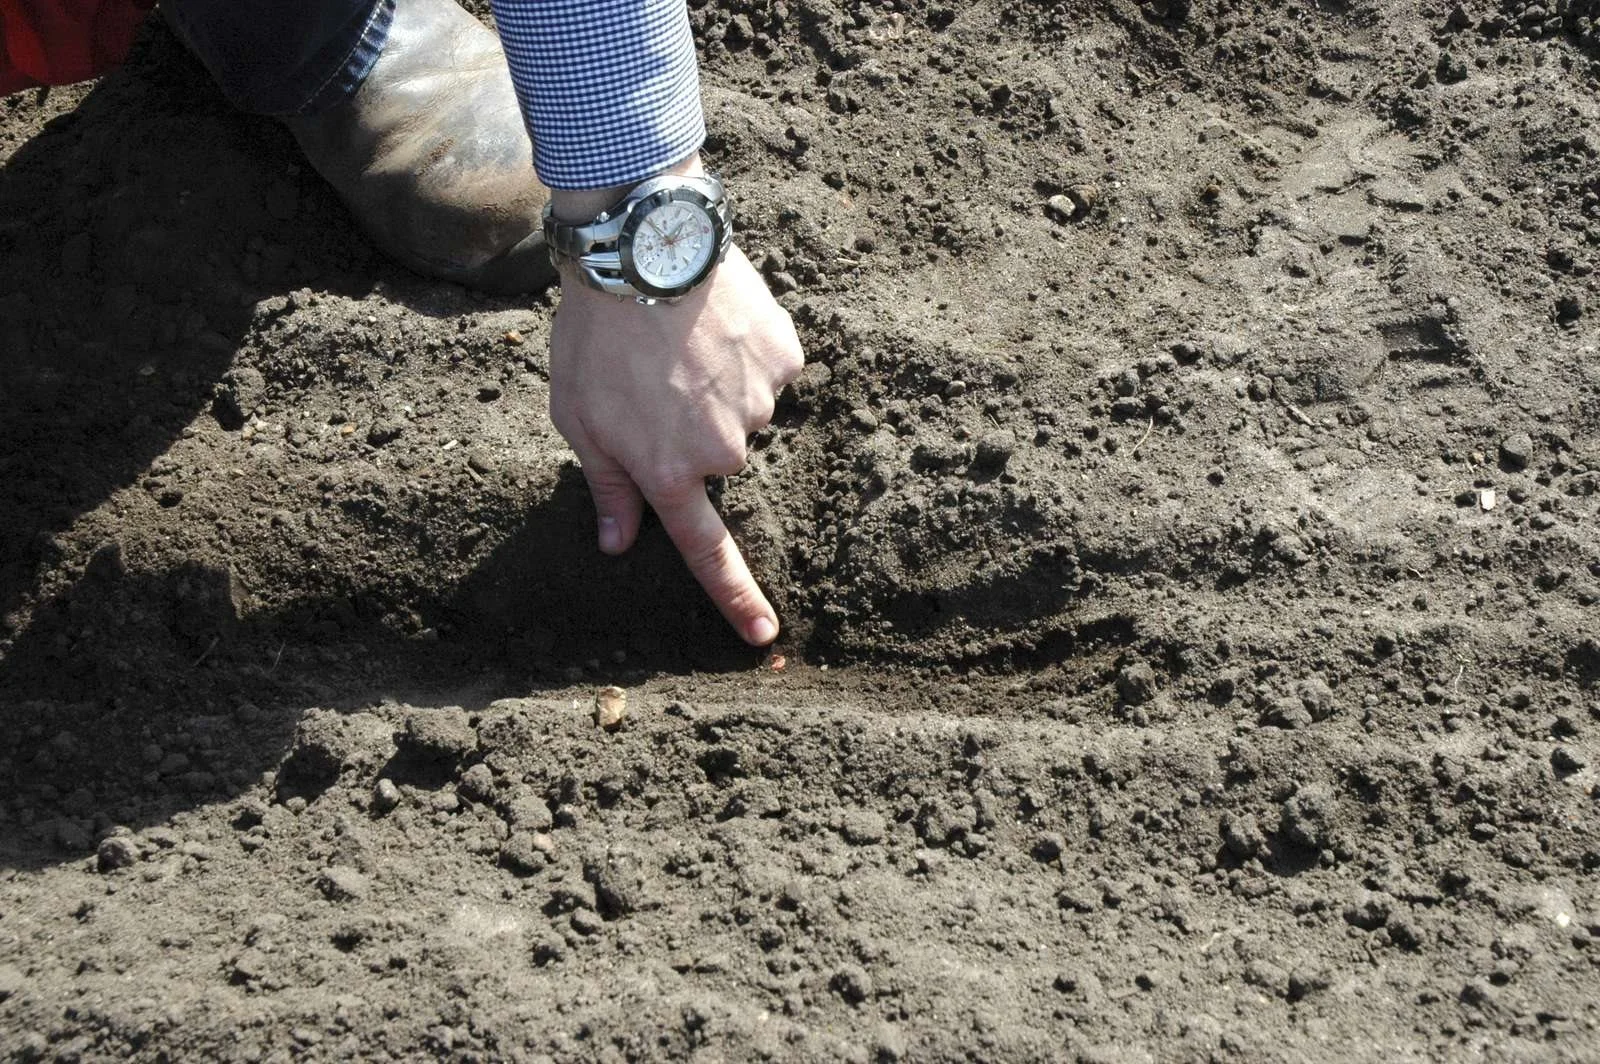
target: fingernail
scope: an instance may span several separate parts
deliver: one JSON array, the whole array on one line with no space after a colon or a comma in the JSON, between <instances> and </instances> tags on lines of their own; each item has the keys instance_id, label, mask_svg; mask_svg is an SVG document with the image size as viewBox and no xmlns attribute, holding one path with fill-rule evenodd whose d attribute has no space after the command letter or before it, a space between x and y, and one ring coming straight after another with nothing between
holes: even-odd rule
<instances>
[{"instance_id":1,"label":"fingernail","mask_svg":"<svg viewBox=\"0 0 1600 1064\"><path fill-rule=\"evenodd\" d=\"M777 638L778 627L772 619L762 616L751 622L747 629L747 639L751 644L765 646Z\"/></svg>"},{"instance_id":2,"label":"fingernail","mask_svg":"<svg viewBox=\"0 0 1600 1064\"><path fill-rule=\"evenodd\" d=\"M615 553L620 551L622 546L620 525L614 517L602 516L599 520L599 546L602 551L608 553Z\"/></svg>"}]
</instances>

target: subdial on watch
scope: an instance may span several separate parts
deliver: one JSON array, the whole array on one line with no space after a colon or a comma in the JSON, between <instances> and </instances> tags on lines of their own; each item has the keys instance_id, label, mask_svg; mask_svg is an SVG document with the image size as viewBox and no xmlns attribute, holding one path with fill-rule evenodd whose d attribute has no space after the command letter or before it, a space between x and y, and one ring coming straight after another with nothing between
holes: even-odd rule
<instances>
[{"instance_id":1,"label":"subdial on watch","mask_svg":"<svg viewBox=\"0 0 1600 1064\"><path fill-rule=\"evenodd\" d=\"M644 217L634 234L632 248L634 266L643 281L660 288L675 288L693 281L707 264L714 253L714 230L710 219L704 210L694 205L675 201L655 208Z\"/></svg>"}]
</instances>

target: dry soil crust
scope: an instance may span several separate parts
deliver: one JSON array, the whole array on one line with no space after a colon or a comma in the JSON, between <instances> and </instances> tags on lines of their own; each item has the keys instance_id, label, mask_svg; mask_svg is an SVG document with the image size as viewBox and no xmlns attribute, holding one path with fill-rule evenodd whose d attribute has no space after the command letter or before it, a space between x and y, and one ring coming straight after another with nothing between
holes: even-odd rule
<instances>
[{"instance_id":1,"label":"dry soil crust","mask_svg":"<svg viewBox=\"0 0 1600 1064\"><path fill-rule=\"evenodd\" d=\"M413 277L370 252L276 126L232 114L167 37L153 30L128 68L92 87L0 102L0 1048L22 1059L213 1059L1572 1060L1600 1058L1600 623L1600 378L1594 330L1600 203L1596 30L1589 3L979 3L735 2L691 4L703 51L711 159L737 189L744 244L796 318L813 362L720 500L784 614L783 670L733 642L656 530L624 561L598 556L583 482L544 416L551 300L489 300ZM615 734L590 721L594 687L627 686L630 716Z\"/></svg>"}]
</instances>

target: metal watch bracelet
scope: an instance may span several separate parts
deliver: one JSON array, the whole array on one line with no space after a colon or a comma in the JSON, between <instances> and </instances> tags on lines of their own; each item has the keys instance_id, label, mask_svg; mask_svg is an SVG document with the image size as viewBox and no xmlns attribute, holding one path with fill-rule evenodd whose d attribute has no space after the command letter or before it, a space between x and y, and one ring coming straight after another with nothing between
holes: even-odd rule
<instances>
[{"instance_id":1,"label":"metal watch bracelet","mask_svg":"<svg viewBox=\"0 0 1600 1064\"><path fill-rule=\"evenodd\" d=\"M586 224L561 223L554 217L552 204L546 205L542 221L550 259L558 269L569 263L575 265L578 278L588 287L616 296L633 297L642 303L673 302L702 282L725 256L732 239L732 206L721 180L710 174L700 177L665 176L649 179L629 191L619 202ZM678 292L667 293L643 289L630 281L624 236L631 213L654 198L684 191L698 194L714 217L717 245L709 268L691 285Z\"/></svg>"}]
</instances>

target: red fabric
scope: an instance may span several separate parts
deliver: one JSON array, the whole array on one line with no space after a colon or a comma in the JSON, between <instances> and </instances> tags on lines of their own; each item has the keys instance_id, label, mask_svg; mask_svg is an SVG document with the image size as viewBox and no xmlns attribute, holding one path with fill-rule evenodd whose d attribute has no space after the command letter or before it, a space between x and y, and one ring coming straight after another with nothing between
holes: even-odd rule
<instances>
[{"instance_id":1,"label":"red fabric","mask_svg":"<svg viewBox=\"0 0 1600 1064\"><path fill-rule=\"evenodd\" d=\"M91 79L120 64L126 57L138 27L156 0L0 0L0 96L34 86L64 84Z\"/></svg>"}]
</instances>

